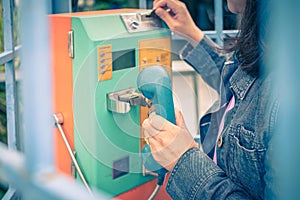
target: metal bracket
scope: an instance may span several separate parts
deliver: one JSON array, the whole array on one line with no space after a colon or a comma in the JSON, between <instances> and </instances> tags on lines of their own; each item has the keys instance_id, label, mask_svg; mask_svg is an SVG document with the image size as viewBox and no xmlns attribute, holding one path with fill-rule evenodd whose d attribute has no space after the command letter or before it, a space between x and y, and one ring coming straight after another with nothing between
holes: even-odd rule
<instances>
[{"instance_id":1,"label":"metal bracket","mask_svg":"<svg viewBox=\"0 0 300 200\"><path fill-rule=\"evenodd\" d=\"M68 53L69 57L74 58L74 31L72 30L71 29L68 33Z\"/></svg>"},{"instance_id":2,"label":"metal bracket","mask_svg":"<svg viewBox=\"0 0 300 200\"><path fill-rule=\"evenodd\" d=\"M139 32L160 29L162 28L162 23L160 19L157 16L153 15L149 15L149 12L146 12L142 13L131 13L121 14L121 17L129 33Z\"/></svg>"},{"instance_id":3,"label":"metal bracket","mask_svg":"<svg viewBox=\"0 0 300 200\"><path fill-rule=\"evenodd\" d=\"M112 112L126 114L124 113L128 113L130 110L131 106L138 106L136 105L143 106L149 106L149 103L147 103L147 99L140 93L136 92L134 88L130 88L110 93L107 94L107 109Z\"/></svg>"}]
</instances>

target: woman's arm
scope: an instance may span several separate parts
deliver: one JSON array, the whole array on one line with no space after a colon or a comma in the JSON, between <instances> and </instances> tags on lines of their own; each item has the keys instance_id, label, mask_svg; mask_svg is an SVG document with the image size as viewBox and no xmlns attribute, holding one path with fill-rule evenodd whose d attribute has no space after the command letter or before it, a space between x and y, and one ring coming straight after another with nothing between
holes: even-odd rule
<instances>
[{"instance_id":1,"label":"woman's arm","mask_svg":"<svg viewBox=\"0 0 300 200\"><path fill-rule=\"evenodd\" d=\"M223 83L227 81L222 76L222 72L224 65L226 61L226 56L221 55L217 52L215 43L211 39L206 36L205 35L197 46L193 48L188 44L187 47L182 50L181 54L181 58L187 62L190 65L200 74L204 81L214 89L220 94L220 89L222 89Z\"/></svg>"},{"instance_id":2,"label":"woman's arm","mask_svg":"<svg viewBox=\"0 0 300 200\"><path fill-rule=\"evenodd\" d=\"M226 59L224 56L220 56L216 49L216 44L208 38L204 36L203 31L197 27L190 15L184 3L180 1L176 0L155 0L153 3L153 8L155 12L168 26L174 33L181 36L185 38L190 42L191 46L185 49L182 54L181 57L193 67L202 77L208 84L219 92L222 68Z\"/></svg>"}]
</instances>

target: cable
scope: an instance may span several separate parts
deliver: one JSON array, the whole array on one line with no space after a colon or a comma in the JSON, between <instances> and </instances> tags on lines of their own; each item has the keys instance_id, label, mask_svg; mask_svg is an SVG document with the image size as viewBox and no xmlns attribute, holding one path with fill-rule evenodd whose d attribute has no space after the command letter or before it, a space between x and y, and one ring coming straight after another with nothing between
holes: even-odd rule
<instances>
[{"instance_id":1,"label":"cable","mask_svg":"<svg viewBox=\"0 0 300 200\"><path fill-rule=\"evenodd\" d=\"M63 130L61 125L63 122L63 115L60 113L56 113L58 114L53 114L53 115L55 122L56 125L59 131L60 135L61 135L65 145L66 145L67 149L73 163L74 164L78 174L84 185L92 197L93 197L93 194L88 184L87 183L85 178L82 172L74 155L70 145Z\"/></svg>"},{"instance_id":2,"label":"cable","mask_svg":"<svg viewBox=\"0 0 300 200\"><path fill-rule=\"evenodd\" d=\"M148 199L149 200L153 200L157 194L161 186L163 185L165 177L165 173L162 174L158 173L159 175L158 174L157 184L155 188L152 193Z\"/></svg>"},{"instance_id":3,"label":"cable","mask_svg":"<svg viewBox=\"0 0 300 200\"><path fill-rule=\"evenodd\" d=\"M156 185L155 189L154 190L148 199L149 200L153 200L155 196L156 196L161 186L162 185Z\"/></svg>"}]
</instances>

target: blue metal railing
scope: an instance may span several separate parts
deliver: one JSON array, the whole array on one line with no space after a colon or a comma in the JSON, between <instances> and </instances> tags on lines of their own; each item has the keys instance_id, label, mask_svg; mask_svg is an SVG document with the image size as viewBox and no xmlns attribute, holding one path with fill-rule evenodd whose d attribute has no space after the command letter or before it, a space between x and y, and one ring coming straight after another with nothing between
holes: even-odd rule
<instances>
[{"instance_id":1,"label":"blue metal railing","mask_svg":"<svg viewBox=\"0 0 300 200\"><path fill-rule=\"evenodd\" d=\"M6 94L6 98L7 132L7 136L8 148L13 150L17 150L17 107L16 98L17 92L15 73L14 64L15 52L13 20L13 13L12 15L13 8L13 4L12 0L2 0L3 14L4 39L4 53L1 54L1 60L5 61L5 76ZM15 189L10 186L7 192L3 199L11 199L15 194Z\"/></svg>"},{"instance_id":2,"label":"blue metal railing","mask_svg":"<svg viewBox=\"0 0 300 200\"><path fill-rule=\"evenodd\" d=\"M14 65L14 57L15 59L14 50L15 52L14 44L13 18L12 13L13 7L12 0L2 0L3 10L3 16L4 36L4 53L2 54L3 58L7 60L5 64L6 84L6 106L7 118L8 146L11 149L16 149L17 145L16 136L17 132L16 125L16 114L17 110L16 95L16 85Z\"/></svg>"}]
</instances>

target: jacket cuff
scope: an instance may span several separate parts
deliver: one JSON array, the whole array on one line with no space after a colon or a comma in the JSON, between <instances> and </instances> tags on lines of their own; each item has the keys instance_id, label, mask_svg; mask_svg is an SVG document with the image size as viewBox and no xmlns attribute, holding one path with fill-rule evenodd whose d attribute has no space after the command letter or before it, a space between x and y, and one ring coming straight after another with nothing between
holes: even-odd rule
<instances>
[{"instance_id":1,"label":"jacket cuff","mask_svg":"<svg viewBox=\"0 0 300 200\"><path fill-rule=\"evenodd\" d=\"M195 197L200 191L212 176L218 174L218 176L222 174L224 176L224 172L217 166L215 164L205 153L201 152L199 148L191 148L183 154L175 166L170 175L166 188L171 197L178 199L194 199Z\"/></svg>"}]
</instances>

